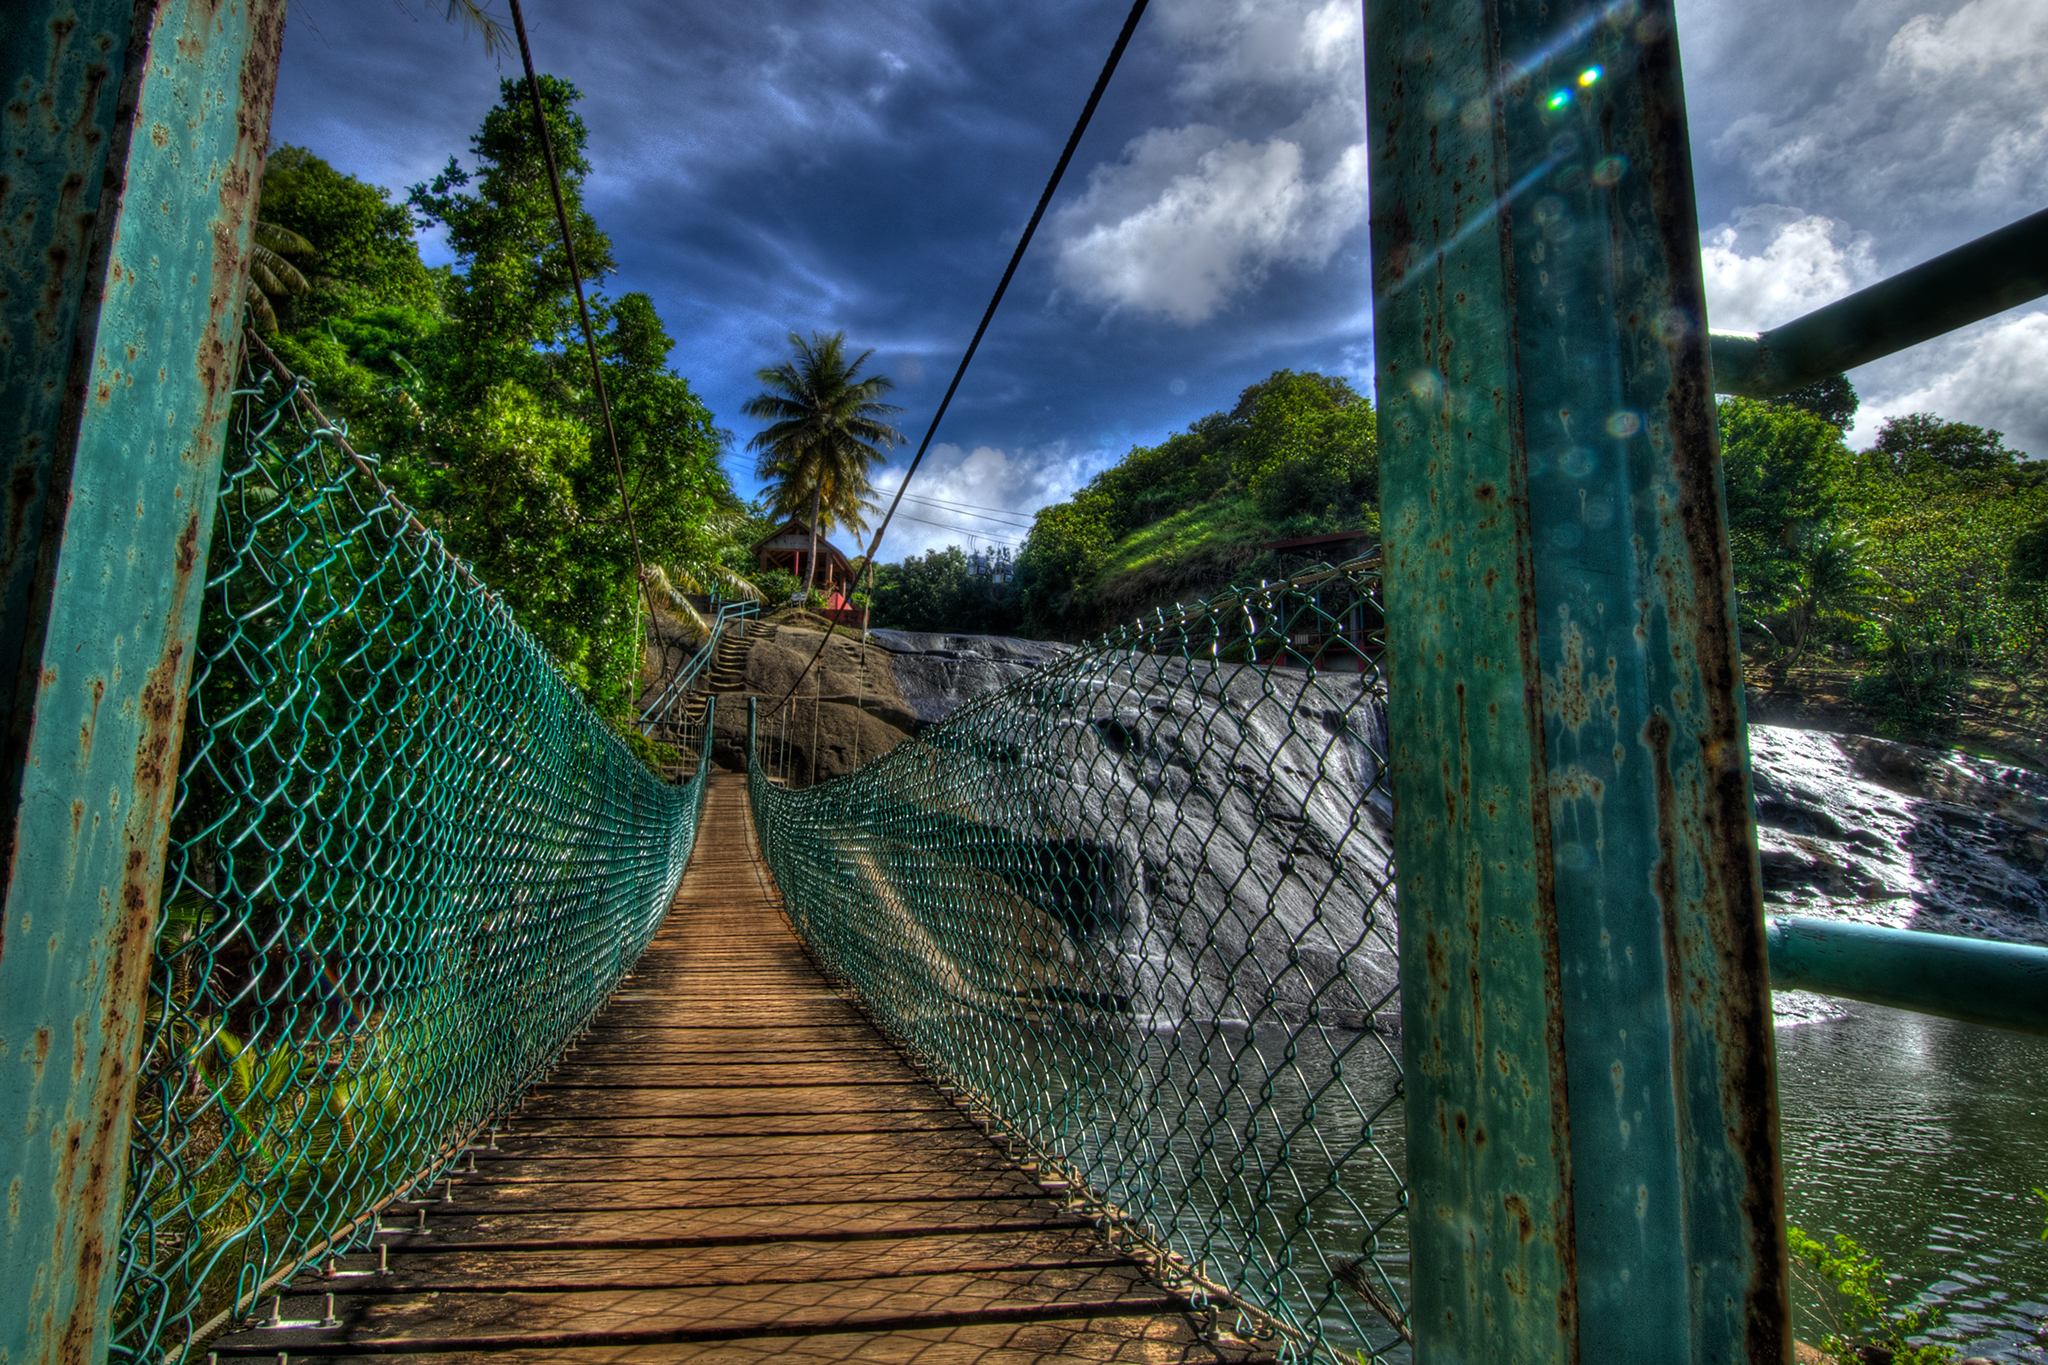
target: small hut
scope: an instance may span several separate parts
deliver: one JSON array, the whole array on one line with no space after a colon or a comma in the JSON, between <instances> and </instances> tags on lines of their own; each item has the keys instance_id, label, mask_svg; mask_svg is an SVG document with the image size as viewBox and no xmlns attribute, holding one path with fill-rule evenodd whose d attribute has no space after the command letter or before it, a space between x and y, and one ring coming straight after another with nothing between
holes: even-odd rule
<instances>
[{"instance_id":1,"label":"small hut","mask_svg":"<svg viewBox=\"0 0 2048 1365\"><path fill-rule=\"evenodd\" d=\"M809 524L797 518L792 518L752 547L760 570L785 569L802 582L809 571L812 548L812 532ZM817 561L815 587L826 595L825 613L842 620L841 613L850 613L853 607L849 597L855 586L854 572L846 556L821 535L816 540Z\"/></svg>"}]
</instances>

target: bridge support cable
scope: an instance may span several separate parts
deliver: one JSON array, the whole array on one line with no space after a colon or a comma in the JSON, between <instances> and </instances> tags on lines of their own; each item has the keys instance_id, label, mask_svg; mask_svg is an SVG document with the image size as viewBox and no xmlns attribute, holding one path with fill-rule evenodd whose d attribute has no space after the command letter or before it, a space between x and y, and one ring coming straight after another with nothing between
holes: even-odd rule
<instances>
[{"instance_id":1,"label":"bridge support cable","mask_svg":"<svg viewBox=\"0 0 2048 1365\"><path fill-rule=\"evenodd\" d=\"M639 592L651 622L654 618L655 606L633 514L629 490L597 346L594 329L561 187L559 172L519 0L508 0L537 134L543 152L551 198L565 252L566 263L576 297L593 386L620 495L622 514L632 555Z\"/></svg>"},{"instance_id":2,"label":"bridge support cable","mask_svg":"<svg viewBox=\"0 0 2048 1365\"><path fill-rule=\"evenodd\" d=\"M114 1360L153 1363L187 1351L310 1263L372 1246L386 1209L446 1178L472 1142L543 1073L600 1008L662 921L693 845L709 764L679 788L660 781L589 707L509 610L397 499L260 339L249 338L251 359L235 392L196 641L194 671L154 949L140 954L147 989L112 1334Z\"/></svg>"},{"instance_id":3,"label":"bridge support cable","mask_svg":"<svg viewBox=\"0 0 2048 1365\"><path fill-rule=\"evenodd\" d=\"M760 843L793 922L818 962L902 1048L1112 1235L1251 1336L1302 1359L1350 1362L1400 1349L1411 1333L1391 862L1377 559L1367 558L1153 617L1098 640L967 706L842 778L795 791L771 780L756 743L748 780Z\"/></svg>"},{"instance_id":4,"label":"bridge support cable","mask_svg":"<svg viewBox=\"0 0 2048 1365\"><path fill-rule=\"evenodd\" d=\"M977 350L1022 261L1150 1L1135 0L989 302L879 525L869 543L856 593L872 579L875 556L911 482L919 468ZM775 705L775 710L785 709L817 665L834 633L827 629L819 645L785 695Z\"/></svg>"}]
</instances>

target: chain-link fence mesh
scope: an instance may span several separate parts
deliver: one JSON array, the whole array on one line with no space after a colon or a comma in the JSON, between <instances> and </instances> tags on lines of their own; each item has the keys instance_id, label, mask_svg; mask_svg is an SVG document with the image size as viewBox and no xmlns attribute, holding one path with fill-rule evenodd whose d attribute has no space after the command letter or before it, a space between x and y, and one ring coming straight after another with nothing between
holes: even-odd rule
<instances>
[{"instance_id":1,"label":"chain-link fence mesh","mask_svg":"<svg viewBox=\"0 0 2048 1365\"><path fill-rule=\"evenodd\" d=\"M769 778L766 716L750 787L763 848L797 928L824 968L921 1062L1108 1226L1157 1258L1160 1274L1239 1312L1241 1328L1273 1334L1289 1358L1404 1355L1406 1264L1395 935L1376 559L1368 556L1129 626L974 702L846 778L796 791Z\"/></svg>"},{"instance_id":2,"label":"chain-link fence mesh","mask_svg":"<svg viewBox=\"0 0 2048 1365\"><path fill-rule=\"evenodd\" d=\"M115 1323L117 1360L171 1359L308 1259L368 1243L385 1205L442 1177L473 1133L522 1092L594 1013L658 927L690 852L703 795L702 776L681 788L662 785L583 703L513 616L390 495L298 383L252 342L263 361L250 366L232 418L211 555L147 1013Z\"/></svg>"}]
</instances>

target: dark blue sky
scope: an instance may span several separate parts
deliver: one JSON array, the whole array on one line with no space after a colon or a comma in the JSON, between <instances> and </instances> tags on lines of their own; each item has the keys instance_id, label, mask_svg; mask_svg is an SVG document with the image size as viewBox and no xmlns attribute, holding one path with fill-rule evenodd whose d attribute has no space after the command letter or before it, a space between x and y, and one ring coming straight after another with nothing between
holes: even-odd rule
<instances>
[{"instance_id":1,"label":"dark blue sky","mask_svg":"<svg viewBox=\"0 0 2048 1365\"><path fill-rule=\"evenodd\" d=\"M888 0L856 5L777 0L731 5L529 0L536 64L581 86L591 138L588 204L613 239L620 268L607 289L649 291L678 343L672 360L743 443L753 428L737 411L790 330L841 330L899 382L905 433L921 434L1122 20L1125 5L1087 0ZM1358 4L1351 0L1155 0L912 491L1020 514L1063 497L1135 443L1152 444L1280 366L1363 377L1371 356ZM2048 203L2048 8L2033 0L1687 1L1679 14L1715 326L1766 327ZM429 0L300 0L292 11L273 132L398 193L459 153L517 58L492 59ZM1926 408L2005 429L2018 447L2048 455L2048 309L2027 308L1861 373L1866 439L1883 413ZM899 522L884 558L972 535ZM1010 539L1014 527L925 508L918 514ZM744 454L732 460L737 484L753 487Z\"/></svg>"}]
</instances>

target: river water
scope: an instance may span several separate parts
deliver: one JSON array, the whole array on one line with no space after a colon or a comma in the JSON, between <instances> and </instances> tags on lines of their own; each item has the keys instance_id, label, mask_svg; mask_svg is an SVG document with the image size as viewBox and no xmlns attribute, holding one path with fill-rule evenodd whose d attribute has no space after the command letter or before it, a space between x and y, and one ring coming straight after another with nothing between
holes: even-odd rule
<instances>
[{"instance_id":1,"label":"river water","mask_svg":"<svg viewBox=\"0 0 2048 1365\"><path fill-rule=\"evenodd\" d=\"M1967 1347L1966 1354L2036 1364L2048 1360L2048 1242L2039 1240L2048 1211L2031 1190L2048 1186L2048 1040L1872 1006L1849 1005L1843 1017L1780 1028L1777 1035L1789 1221L1824 1241L1843 1233L1883 1259L1896 1298L1920 1292L1947 1312L1947 1325L1935 1335ZM1799 1335L1811 1340L1823 1332L1806 1293L1797 1300Z\"/></svg>"},{"instance_id":2,"label":"river water","mask_svg":"<svg viewBox=\"0 0 2048 1365\"><path fill-rule=\"evenodd\" d=\"M1947 1320L1933 1335L1963 1348L1963 1354L2029 1365L2048 1365L2048 1241L2040 1240L2048 1209L2031 1191L2048 1185L2048 1040L1861 1004L1790 997L1780 1003L1838 1015L1779 1027L1777 1037L1789 1221L1824 1241L1844 1233L1884 1262L1891 1302L1919 1299L1941 1307ZM1243 1208L1241 1183L1215 1170L1214 1134L1228 1129L1227 1150L1250 1150L1252 1128L1296 1129L1314 1092L1325 1093L1316 1127L1330 1147L1357 1152L1336 1182L1347 1197L1318 1204L1316 1240L1329 1247L1359 1247L1367 1219L1399 1198L1393 1172L1405 1163L1397 1102L1379 1118L1376 1154L1360 1151L1356 1106L1329 1104L1330 1058L1281 1030L1219 1030L1192 1050L1191 1065L1212 1086L1217 1076L1237 1075L1239 1093L1265 1114L1179 1125L1168 1164L1212 1168L1212 1178L1176 1185L1184 1233L1245 1232L1259 1221ZM1403 1365L1409 1355L1351 1295L1321 1293L1311 1264L1300 1278L1266 1279L1238 1261L1228 1277L1248 1288L1289 1300L1349 1354L1361 1327L1392 1365ZM1342 1059L1346 1085L1369 1105L1390 1095L1397 1073L1378 1047L1352 1047ZM1816 1342L1828 1329L1813 1286L1794 1284L1795 1332ZM1376 1236L1382 1263L1398 1286L1406 1271L1405 1229L1397 1218ZM1300 1183L1316 1188L1330 1177L1321 1152L1298 1142L1291 1159ZM1151 1077L1155 1094L1188 1094L1205 1087L1195 1077L1162 1072Z\"/></svg>"}]
</instances>

